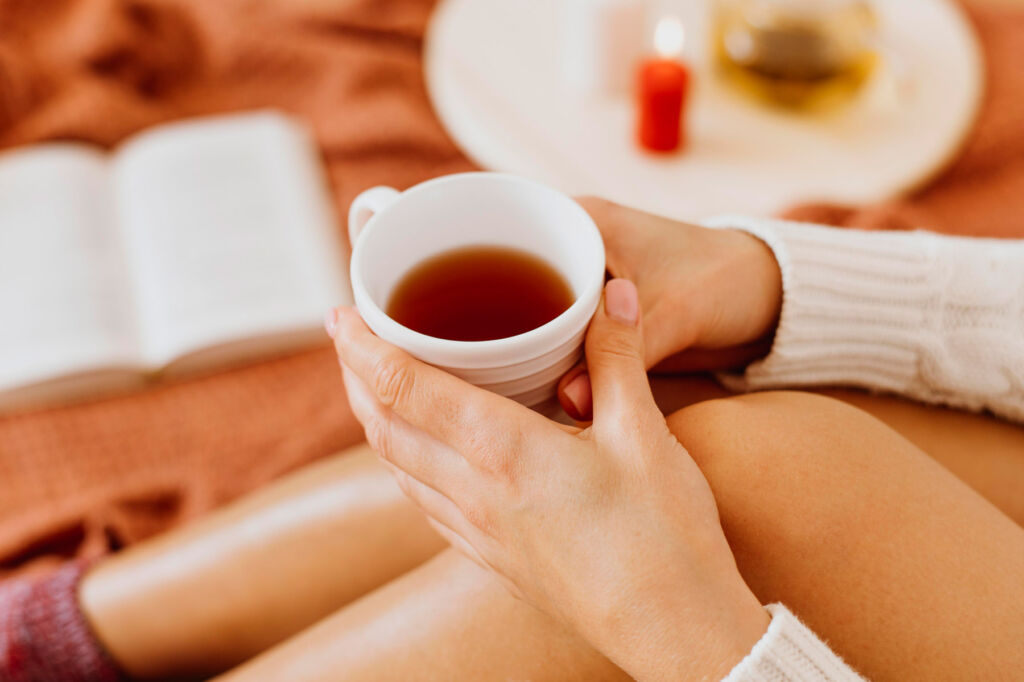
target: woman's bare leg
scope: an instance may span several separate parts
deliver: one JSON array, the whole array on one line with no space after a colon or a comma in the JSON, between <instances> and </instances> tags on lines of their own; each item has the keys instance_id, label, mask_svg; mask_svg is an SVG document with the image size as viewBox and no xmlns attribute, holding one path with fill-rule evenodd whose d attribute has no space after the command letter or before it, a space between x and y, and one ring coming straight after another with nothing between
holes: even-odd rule
<instances>
[{"instance_id":1,"label":"woman's bare leg","mask_svg":"<svg viewBox=\"0 0 1024 682\"><path fill-rule=\"evenodd\" d=\"M443 545L401 495L388 474L365 452L314 466L181 531L144 544L98 565L85 580L82 599L98 633L126 668L140 676L217 672L246 659L429 558ZM916 405L896 399L845 391L836 394L885 420L1018 521L1024 524L1024 499L1018 494L1024 482L1024 430L989 418ZM654 381L663 406L673 407L728 394L711 381L691 378Z\"/></svg>"},{"instance_id":2,"label":"woman's bare leg","mask_svg":"<svg viewBox=\"0 0 1024 682\"><path fill-rule=\"evenodd\" d=\"M583 642L538 611L511 596L491 575L450 549L429 562L335 614L318 625L221 678L217 682L266 682L284 680L291 682L325 682L339 680L372 680L376 682L446 682L450 680L528 680L532 682L600 682L630 678Z\"/></svg>"},{"instance_id":3,"label":"woman's bare leg","mask_svg":"<svg viewBox=\"0 0 1024 682\"><path fill-rule=\"evenodd\" d=\"M1024 667L1024 582L1024 530L906 439L863 412L837 401L799 393L755 394L696 405L669 418L671 427L697 460L713 488L724 527L744 577L762 602L785 602L870 679L1003 679Z\"/></svg>"},{"instance_id":4,"label":"woman's bare leg","mask_svg":"<svg viewBox=\"0 0 1024 682\"><path fill-rule=\"evenodd\" d=\"M847 390L833 390L820 392L868 412L901 434L996 506L1018 524L1024 526L1024 428L987 416L937 407L924 406L894 397Z\"/></svg>"},{"instance_id":5,"label":"woman's bare leg","mask_svg":"<svg viewBox=\"0 0 1024 682\"><path fill-rule=\"evenodd\" d=\"M1024 526L1024 444L1024 428L989 416L918 404L897 397L844 389L831 389L813 392L840 400L871 414L912 442L992 503L1020 525ZM712 379L699 376L681 377L653 377L652 386L663 410L669 413L705 400L729 397L733 395Z\"/></svg>"},{"instance_id":6,"label":"woman's bare leg","mask_svg":"<svg viewBox=\"0 0 1024 682\"><path fill-rule=\"evenodd\" d=\"M670 425L704 470L719 503L722 520L745 578L763 602L784 601L870 679L997 679L1023 667L1024 591L1024 530L899 435L871 417L838 402L804 394L759 394L695 405L670 416ZM298 682L344 678L377 679L616 679L617 672L610 664L462 559L445 556L371 595L228 676L230 682L259 682L286 678ZM530 654L540 641L546 644L542 654Z\"/></svg>"},{"instance_id":7,"label":"woman's bare leg","mask_svg":"<svg viewBox=\"0 0 1024 682\"><path fill-rule=\"evenodd\" d=\"M365 445L306 468L194 524L129 549L98 564L83 579L80 596L84 612L104 645L126 671L139 678L195 675L203 678L230 668L312 624L346 604L424 562L446 546L399 490L388 472Z\"/></svg>"}]
</instances>

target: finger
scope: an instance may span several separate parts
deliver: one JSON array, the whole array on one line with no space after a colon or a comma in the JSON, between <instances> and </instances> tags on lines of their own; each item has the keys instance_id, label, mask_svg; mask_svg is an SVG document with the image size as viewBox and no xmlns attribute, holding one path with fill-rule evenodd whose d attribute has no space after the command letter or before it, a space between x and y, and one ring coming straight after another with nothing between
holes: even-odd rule
<instances>
[{"instance_id":1,"label":"finger","mask_svg":"<svg viewBox=\"0 0 1024 682\"><path fill-rule=\"evenodd\" d=\"M606 233L617 227L619 222L618 217L620 207L616 204L608 200L599 197L591 196L577 196L573 198L590 216L604 237Z\"/></svg>"},{"instance_id":2,"label":"finger","mask_svg":"<svg viewBox=\"0 0 1024 682\"><path fill-rule=\"evenodd\" d=\"M386 463L438 491L459 505L458 496L466 497L484 484L466 460L450 447L411 425L379 403L366 388L362 381L343 365L343 380L352 399L353 410L363 425L369 445Z\"/></svg>"},{"instance_id":3,"label":"finger","mask_svg":"<svg viewBox=\"0 0 1024 682\"><path fill-rule=\"evenodd\" d=\"M509 442L510 436L561 431L550 429L550 422L524 406L469 384L443 371L416 360L403 351L375 336L353 309L340 308L335 311L335 346L341 361L357 375L378 401L410 423L451 446L476 464L491 462L498 458L515 456L520 443Z\"/></svg>"},{"instance_id":4,"label":"finger","mask_svg":"<svg viewBox=\"0 0 1024 682\"><path fill-rule=\"evenodd\" d=\"M630 277L634 274L628 269L635 260L634 251L637 247L637 232L635 223L638 218L643 218L644 214L623 207L610 201L597 197L586 196L574 198L590 216L601 234L605 246L607 271L614 277Z\"/></svg>"},{"instance_id":5,"label":"finger","mask_svg":"<svg viewBox=\"0 0 1024 682\"><path fill-rule=\"evenodd\" d=\"M590 421L592 414L592 389L585 364L580 364L573 368L562 377L557 386L557 395L560 405L569 417L578 422Z\"/></svg>"},{"instance_id":6,"label":"finger","mask_svg":"<svg viewBox=\"0 0 1024 682\"><path fill-rule=\"evenodd\" d=\"M354 374L339 362L341 368L343 382L350 408L364 429L367 422L374 418L383 418L382 407Z\"/></svg>"},{"instance_id":7,"label":"finger","mask_svg":"<svg viewBox=\"0 0 1024 682\"><path fill-rule=\"evenodd\" d=\"M636 286L628 280L616 278L606 285L603 299L587 333L586 342L586 354L593 399L594 429L597 434L637 433L653 414L662 419L653 398L645 368L643 340L640 325L641 312Z\"/></svg>"},{"instance_id":8,"label":"finger","mask_svg":"<svg viewBox=\"0 0 1024 682\"><path fill-rule=\"evenodd\" d=\"M471 523L464 513L452 501L429 486L410 476L390 463L384 462L395 477L396 481L403 493L432 519L442 524L452 533L463 539L466 543L474 547L482 546L487 542L489 537L483 530Z\"/></svg>"},{"instance_id":9,"label":"finger","mask_svg":"<svg viewBox=\"0 0 1024 682\"><path fill-rule=\"evenodd\" d=\"M497 569L488 561L483 556L475 547L466 541L453 531L434 519L428 517L428 522L451 546L497 579L513 597L525 601L522 593L518 586Z\"/></svg>"},{"instance_id":10,"label":"finger","mask_svg":"<svg viewBox=\"0 0 1024 682\"><path fill-rule=\"evenodd\" d=\"M398 483L404 494L426 514L428 523L454 548L485 569L491 569L481 554L464 534L475 535L479 532L464 525L464 520L460 520L458 514L447 515L443 507L435 504L435 500L431 499L431 491L426 487L405 476L401 471L392 467L392 471L395 475ZM461 527L461 532L454 528Z\"/></svg>"},{"instance_id":11,"label":"finger","mask_svg":"<svg viewBox=\"0 0 1024 682\"><path fill-rule=\"evenodd\" d=\"M456 550L485 570L492 571L492 567L486 562L477 550L464 539L446 526L435 519L428 516L427 520L431 527Z\"/></svg>"}]
</instances>

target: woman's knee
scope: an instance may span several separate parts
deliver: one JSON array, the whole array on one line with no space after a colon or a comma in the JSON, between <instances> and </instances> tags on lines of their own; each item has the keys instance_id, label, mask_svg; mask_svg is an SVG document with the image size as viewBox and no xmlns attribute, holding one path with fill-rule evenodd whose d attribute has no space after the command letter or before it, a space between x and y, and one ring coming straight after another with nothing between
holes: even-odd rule
<instances>
[{"instance_id":1,"label":"woman's knee","mask_svg":"<svg viewBox=\"0 0 1024 682\"><path fill-rule=\"evenodd\" d=\"M837 400L813 394L791 391L769 391L706 401L689 406L668 416L669 427L706 473L727 469L734 474L762 478L791 465L793 460L812 456L807 443L842 439L844 423L864 428L866 421L875 421L870 416ZM829 448L822 456L838 454L837 448Z\"/></svg>"},{"instance_id":2,"label":"woman's knee","mask_svg":"<svg viewBox=\"0 0 1024 682\"><path fill-rule=\"evenodd\" d=\"M876 486L878 454L885 451L890 458L927 458L911 444L870 415L835 399L798 392L764 392L696 404L669 416L669 427L702 469L714 492L725 530L738 551L754 550L756 546L772 544L795 551L812 548L849 526L865 521L864 490Z\"/></svg>"},{"instance_id":3,"label":"woman's knee","mask_svg":"<svg viewBox=\"0 0 1024 682\"><path fill-rule=\"evenodd\" d=\"M696 405L671 416L670 427L700 465L714 493L725 532L745 580L762 602L783 601L870 679L905 679L910 660L920 676L935 679L989 678L1006 669L1007 661L983 660L976 655L978 645L1013 653L1019 650L1021 546L1020 528L914 445L870 415L838 401L811 395L766 393ZM972 638L972 646L960 646L966 637Z\"/></svg>"}]
</instances>

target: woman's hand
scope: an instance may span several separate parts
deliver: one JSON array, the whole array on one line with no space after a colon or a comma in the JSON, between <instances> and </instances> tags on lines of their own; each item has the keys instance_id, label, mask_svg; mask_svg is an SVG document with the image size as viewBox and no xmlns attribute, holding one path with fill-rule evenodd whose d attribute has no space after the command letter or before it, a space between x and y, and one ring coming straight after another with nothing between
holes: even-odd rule
<instances>
[{"instance_id":1,"label":"woman's hand","mask_svg":"<svg viewBox=\"0 0 1024 682\"><path fill-rule=\"evenodd\" d=\"M644 313L645 365L666 371L721 370L744 366L769 352L781 306L782 291L781 274L771 250L759 239L739 231L704 228L663 218L594 198L581 198L578 202L589 212L603 235L611 275L636 281ZM582 365L566 374L559 386L560 402L573 419L589 420L592 406L588 379Z\"/></svg>"},{"instance_id":2,"label":"woman's hand","mask_svg":"<svg viewBox=\"0 0 1024 682\"><path fill-rule=\"evenodd\" d=\"M569 625L638 680L720 678L745 656L767 628L768 616L741 578L721 528L711 490L697 466L669 430L652 397L646 377L637 290L629 280L611 281L585 341L594 403L594 425L585 430L558 425L513 402L473 386L418 361L373 335L352 309L338 309L328 321L342 365L350 402L372 445L394 471L403 490L428 513L439 532L466 555L496 573L514 593Z\"/></svg>"},{"instance_id":3,"label":"woman's hand","mask_svg":"<svg viewBox=\"0 0 1024 682\"><path fill-rule=\"evenodd\" d=\"M741 231L705 228L652 215L591 197L578 200L599 227L606 247L608 268L613 277L622 277L636 282L644 312L645 360L648 368L684 351L686 355L673 360L692 369L721 369L744 364L767 351L781 308L782 287L780 269L770 249L758 239Z\"/></svg>"}]
</instances>

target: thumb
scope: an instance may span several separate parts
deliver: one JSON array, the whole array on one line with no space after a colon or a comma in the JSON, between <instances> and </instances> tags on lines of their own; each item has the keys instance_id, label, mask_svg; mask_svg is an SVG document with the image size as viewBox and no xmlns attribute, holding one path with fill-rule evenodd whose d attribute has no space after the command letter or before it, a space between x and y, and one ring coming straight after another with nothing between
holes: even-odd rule
<instances>
[{"instance_id":1,"label":"thumb","mask_svg":"<svg viewBox=\"0 0 1024 682\"><path fill-rule=\"evenodd\" d=\"M637 289L631 281L624 279L613 279L606 285L602 303L593 320L586 337L585 348L592 396L595 431L610 430L621 432L623 428L632 429L643 419L653 413L660 415L654 402L645 368L645 354L640 322L641 314Z\"/></svg>"}]
</instances>

